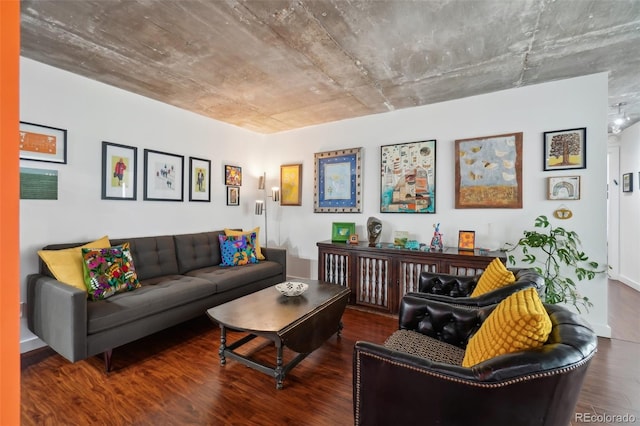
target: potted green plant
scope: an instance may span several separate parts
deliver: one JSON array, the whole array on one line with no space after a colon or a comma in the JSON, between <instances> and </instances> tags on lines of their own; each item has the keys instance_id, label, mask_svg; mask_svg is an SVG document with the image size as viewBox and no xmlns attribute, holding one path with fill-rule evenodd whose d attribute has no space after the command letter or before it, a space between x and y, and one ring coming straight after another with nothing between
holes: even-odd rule
<instances>
[{"instance_id":1,"label":"potted green plant","mask_svg":"<svg viewBox=\"0 0 640 426\"><path fill-rule=\"evenodd\" d=\"M605 271L599 269L600 265L589 258L581 249L581 244L578 234L574 231L569 231L562 227L553 227L545 215L540 215L535 219L534 230L525 230L523 235L516 244L506 243L505 252L512 252L520 248L523 257L521 261L529 264L543 276L545 283L545 302L550 304L565 303L571 304L580 312L583 307L586 311L593 305L586 296L581 295L576 288L576 282L570 277L563 275L563 271L572 271L579 280L592 280L596 275ZM515 265L515 254L508 254L508 263Z\"/></svg>"}]
</instances>

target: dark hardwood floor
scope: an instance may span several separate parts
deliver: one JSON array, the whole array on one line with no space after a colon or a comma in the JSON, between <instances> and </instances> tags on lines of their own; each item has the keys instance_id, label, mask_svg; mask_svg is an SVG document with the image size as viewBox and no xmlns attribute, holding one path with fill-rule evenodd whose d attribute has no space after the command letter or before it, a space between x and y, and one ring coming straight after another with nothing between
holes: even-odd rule
<instances>
[{"instance_id":1,"label":"dark hardwood floor","mask_svg":"<svg viewBox=\"0 0 640 426\"><path fill-rule=\"evenodd\" d=\"M21 377L21 425L346 425L353 424L352 405L352 348L357 339L381 343L397 326L396 318L348 308L343 318L345 328L341 338L334 336L292 370L285 379L283 390L275 390L275 379L230 360L222 368L218 361L219 331L205 316L114 350L114 371L105 375L100 356L72 364L48 348L23 355ZM600 338L598 351L589 369L576 411L590 415L633 415L640 424L640 341ZM249 347L255 357L271 363L276 353L273 347L260 339ZM639 294L628 294L621 288L621 300L617 302L623 305L634 303L629 309L634 312L640 304ZM619 324L637 331L638 316L634 314ZM633 337L632 331L616 330L626 337ZM228 342L237 339L239 334L229 333ZM285 361L294 354L285 352ZM605 421L589 424L611 424ZM615 312L624 311L619 305Z\"/></svg>"}]
</instances>

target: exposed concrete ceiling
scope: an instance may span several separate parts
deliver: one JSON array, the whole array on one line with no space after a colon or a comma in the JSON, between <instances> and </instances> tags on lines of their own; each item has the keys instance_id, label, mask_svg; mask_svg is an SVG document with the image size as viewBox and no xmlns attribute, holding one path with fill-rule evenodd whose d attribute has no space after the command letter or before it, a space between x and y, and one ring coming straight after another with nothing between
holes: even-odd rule
<instances>
[{"instance_id":1,"label":"exposed concrete ceiling","mask_svg":"<svg viewBox=\"0 0 640 426\"><path fill-rule=\"evenodd\" d=\"M441 1L369 0L95 0L22 0L21 5L21 53L25 57L256 132L271 133L360 116L384 112L605 71L609 72L609 106L624 102L622 109L631 118L626 125L640 120L640 0L445 0ZM610 121L618 110L610 107Z\"/></svg>"}]
</instances>

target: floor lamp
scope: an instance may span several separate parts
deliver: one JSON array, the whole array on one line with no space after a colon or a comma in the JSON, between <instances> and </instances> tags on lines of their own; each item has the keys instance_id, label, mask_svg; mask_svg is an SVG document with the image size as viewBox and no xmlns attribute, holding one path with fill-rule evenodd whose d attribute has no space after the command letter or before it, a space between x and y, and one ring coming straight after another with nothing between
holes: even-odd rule
<instances>
[{"instance_id":1,"label":"floor lamp","mask_svg":"<svg viewBox=\"0 0 640 426\"><path fill-rule=\"evenodd\" d=\"M266 248L268 245L268 209L266 204L267 198L272 198L273 202L278 202L280 199L280 191L279 187L271 187L271 194L267 194L265 190L266 173L259 177L258 189L264 191L263 200L256 200L255 205L255 215L262 215L264 212L265 220L265 225L264 230L265 236L265 240L263 244Z\"/></svg>"}]
</instances>

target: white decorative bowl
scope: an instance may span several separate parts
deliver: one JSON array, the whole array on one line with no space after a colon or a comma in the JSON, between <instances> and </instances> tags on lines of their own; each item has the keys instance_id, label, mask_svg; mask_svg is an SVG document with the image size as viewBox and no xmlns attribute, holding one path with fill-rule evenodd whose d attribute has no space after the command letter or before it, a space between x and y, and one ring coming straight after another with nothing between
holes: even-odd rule
<instances>
[{"instance_id":1,"label":"white decorative bowl","mask_svg":"<svg viewBox=\"0 0 640 426\"><path fill-rule=\"evenodd\" d=\"M309 285L305 283L299 282L284 282L275 285L275 288L282 294L286 296L298 296L304 293L308 289Z\"/></svg>"}]
</instances>

